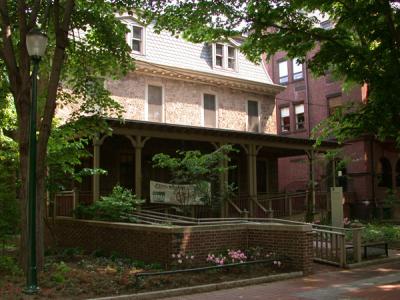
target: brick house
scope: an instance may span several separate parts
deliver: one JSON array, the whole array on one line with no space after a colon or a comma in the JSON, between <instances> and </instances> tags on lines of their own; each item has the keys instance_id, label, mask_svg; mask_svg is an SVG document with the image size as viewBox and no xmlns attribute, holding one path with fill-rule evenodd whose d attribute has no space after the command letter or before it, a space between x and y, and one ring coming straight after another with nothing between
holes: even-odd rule
<instances>
[{"instance_id":1,"label":"brick house","mask_svg":"<svg viewBox=\"0 0 400 300\"><path fill-rule=\"evenodd\" d=\"M348 160L346 167L334 177L331 164L322 164L317 167L316 175L319 189L323 190L332 185L334 179L336 184L342 185L345 193L345 214L360 218L366 218L373 215L377 216L381 215L385 205L384 201L389 188L400 196L400 154L392 141L380 142L371 135L366 135L348 142L343 148L343 158ZM283 51L273 56L267 64L267 69L274 83L286 85L286 89L276 95L277 114L277 131L279 136L309 138L312 130L316 125L326 118L338 107L349 101L366 102L366 87L358 86L347 92L343 91L341 82L334 80L330 74L317 78L313 77L307 68L306 64L299 64L296 59L288 59ZM279 177L279 191L285 191L301 190L306 188L307 180L310 176L306 156L280 158L278 163ZM399 212L395 208L395 217L400 217ZM314 53L309 53L308 58L312 57ZM297 172L292 172L293 168Z\"/></svg>"},{"instance_id":2,"label":"brick house","mask_svg":"<svg viewBox=\"0 0 400 300\"><path fill-rule=\"evenodd\" d=\"M277 168L278 158L303 155L307 151L312 151L313 142L306 137L302 138L277 135L275 96L283 90L282 85L274 84L269 76L264 64L255 64L247 60L238 49L240 41L232 39L227 42L211 44L195 44L173 36L166 32L154 33L151 26L145 28L131 17L122 17L123 22L131 29L127 36L127 41L132 49L132 56L135 60L136 70L119 81L107 81L106 86L116 100L124 106L124 124L110 117L109 122L113 130L113 136L104 136L93 142L93 162L87 162L89 166L100 167L108 171L108 175L94 175L91 180L86 180L76 187L80 192L80 200L95 201L102 195L108 194L117 183L133 190L140 197L150 200L150 181L168 182L169 176L167 172L153 169L150 162L153 155L161 152L173 155L178 149L185 150L197 149L206 152L214 151L221 144L233 144L240 151L232 156L232 163L238 167L222 177L222 182L236 182L239 195L245 195L246 200L239 205L254 215L258 193L270 193L278 191L278 179ZM336 147L335 143L325 142L320 151ZM225 205L221 210L221 215L229 215L229 208Z\"/></svg>"}]
</instances>

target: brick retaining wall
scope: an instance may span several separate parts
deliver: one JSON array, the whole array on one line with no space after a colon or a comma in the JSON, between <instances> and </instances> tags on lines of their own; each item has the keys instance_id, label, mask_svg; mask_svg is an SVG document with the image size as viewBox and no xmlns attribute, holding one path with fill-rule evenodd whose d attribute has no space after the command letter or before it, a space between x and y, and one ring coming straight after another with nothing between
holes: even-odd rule
<instances>
[{"instance_id":1,"label":"brick retaining wall","mask_svg":"<svg viewBox=\"0 0 400 300\"><path fill-rule=\"evenodd\" d=\"M97 221L80 220L69 218L56 218L52 230L57 241L57 245L62 248L71 247L80 247L89 252L100 249L108 253L113 252L150 263L155 262L166 264L171 263L171 254L181 251L195 256L195 263L203 264L208 253L218 252L227 248L242 249L259 246L267 250L288 257L293 268L307 273L311 273L312 261L312 245L311 226L307 225L259 224L250 223L244 224L229 224L194 226L165 226L101 222ZM47 246L54 245L54 240L47 231Z\"/></svg>"}]
</instances>

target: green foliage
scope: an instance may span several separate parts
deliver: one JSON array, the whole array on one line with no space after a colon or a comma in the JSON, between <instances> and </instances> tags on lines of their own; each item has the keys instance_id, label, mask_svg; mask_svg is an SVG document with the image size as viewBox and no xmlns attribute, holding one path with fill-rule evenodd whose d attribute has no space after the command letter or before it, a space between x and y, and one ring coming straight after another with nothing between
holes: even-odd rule
<instances>
[{"instance_id":1,"label":"green foliage","mask_svg":"<svg viewBox=\"0 0 400 300\"><path fill-rule=\"evenodd\" d=\"M260 62L261 55L267 53L267 58L279 51L286 51L288 57L307 61L307 65L316 76L324 75L328 69L335 77L344 80L344 87L368 84L368 103L341 109L319 127L320 140L333 136L341 141L367 133L374 134L382 139L392 138L400 142L400 121L399 117L400 105L398 98L400 90L400 9L391 1L342 0L338 1L324 0L263 1L239 0L215 1L211 0L199 1L168 1L133 1L141 4L140 16L148 22L154 21L156 30L170 30L174 36L182 33L185 38L194 42L211 41L225 41L229 38L236 38L242 35L246 36L239 49L250 59L255 62ZM317 16L329 17L334 25L326 29L319 26L320 20Z\"/></svg>"},{"instance_id":2,"label":"green foliage","mask_svg":"<svg viewBox=\"0 0 400 300\"><path fill-rule=\"evenodd\" d=\"M123 222L135 222L135 218L131 217L131 213L135 211L138 206L143 203L143 200L137 199L135 195L132 194L131 190L122 187L118 185L113 188L112 193L108 196L104 196L99 200L88 206L81 205L77 207L75 211L75 215L79 218L98 220L106 221Z\"/></svg>"},{"instance_id":3,"label":"green foliage","mask_svg":"<svg viewBox=\"0 0 400 300\"><path fill-rule=\"evenodd\" d=\"M225 195L219 195L218 199L212 195L210 200L209 185L218 182L220 173L221 174L235 167L233 166L224 167L223 164L225 162L229 163L230 159L228 154L232 152L238 152L230 145L225 145L213 152L204 154L199 151L184 151L178 150L176 157L161 153L154 155L153 159L153 167L158 168L163 168L167 169L171 172L172 176L170 183L181 185L188 184L196 186L195 187L194 195L200 197L203 202L212 204L218 202L219 198L228 197L233 193L234 189L232 186L227 186ZM178 190L177 193L177 200L184 206L190 202L189 198L195 196L190 193L184 193Z\"/></svg>"},{"instance_id":4,"label":"green foliage","mask_svg":"<svg viewBox=\"0 0 400 300\"><path fill-rule=\"evenodd\" d=\"M385 206L387 206L392 207L395 203L399 201L399 199L396 195L396 194L393 189L388 189L386 192L386 193L385 197L383 201Z\"/></svg>"},{"instance_id":5,"label":"green foliage","mask_svg":"<svg viewBox=\"0 0 400 300\"><path fill-rule=\"evenodd\" d=\"M23 272L22 271L19 267L16 260L12 257L3 255L0 255L0 274L8 274L15 275L20 274Z\"/></svg>"},{"instance_id":6,"label":"green foliage","mask_svg":"<svg viewBox=\"0 0 400 300\"><path fill-rule=\"evenodd\" d=\"M17 184L18 148L17 143L9 136L15 129L15 111L9 97L5 97L4 99L0 99L0 242L5 240L8 236L17 233L19 221L19 212L16 194Z\"/></svg>"},{"instance_id":7,"label":"green foliage","mask_svg":"<svg viewBox=\"0 0 400 300\"><path fill-rule=\"evenodd\" d=\"M67 278L68 273L71 271L71 268L68 266L62 261L59 263L54 263L54 266L53 266L55 269L52 275L51 280L56 283L59 284L61 284L65 282Z\"/></svg>"},{"instance_id":8,"label":"green foliage","mask_svg":"<svg viewBox=\"0 0 400 300\"><path fill-rule=\"evenodd\" d=\"M391 243L396 242L400 242L400 226L388 224L367 224L363 230L362 233L362 241L365 242L372 242L385 241Z\"/></svg>"},{"instance_id":9,"label":"green foliage","mask_svg":"<svg viewBox=\"0 0 400 300\"><path fill-rule=\"evenodd\" d=\"M58 126L55 121L49 141L48 146L47 164L50 171L47 180L47 189L53 194L56 192L67 189L65 185L69 184L73 181L81 182L83 176L88 176L96 174L106 174L106 171L98 169L79 168L83 160L92 156L89 147L91 139L101 134L107 134L111 131L107 124L102 118L94 117L89 118L80 118L62 126Z\"/></svg>"}]
</instances>

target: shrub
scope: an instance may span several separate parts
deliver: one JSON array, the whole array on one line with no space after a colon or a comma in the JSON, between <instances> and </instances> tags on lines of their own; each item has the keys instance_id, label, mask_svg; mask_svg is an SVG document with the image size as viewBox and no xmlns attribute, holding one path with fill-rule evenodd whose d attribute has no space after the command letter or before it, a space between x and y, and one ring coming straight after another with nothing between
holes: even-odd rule
<instances>
[{"instance_id":1,"label":"shrub","mask_svg":"<svg viewBox=\"0 0 400 300\"><path fill-rule=\"evenodd\" d=\"M88 206L81 205L77 207L74 213L77 218L86 219L100 220L105 221L120 221L135 222L136 220L130 215L144 201L140 199L137 199L135 195L132 194L131 190L122 187L118 185L113 188L113 190L109 196L104 196L99 200Z\"/></svg>"},{"instance_id":2,"label":"shrub","mask_svg":"<svg viewBox=\"0 0 400 300\"><path fill-rule=\"evenodd\" d=\"M9 274L13 275L20 274L22 271L19 267L17 263L13 257L8 256L0 255L0 273Z\"/></svg>"}]
</instances>

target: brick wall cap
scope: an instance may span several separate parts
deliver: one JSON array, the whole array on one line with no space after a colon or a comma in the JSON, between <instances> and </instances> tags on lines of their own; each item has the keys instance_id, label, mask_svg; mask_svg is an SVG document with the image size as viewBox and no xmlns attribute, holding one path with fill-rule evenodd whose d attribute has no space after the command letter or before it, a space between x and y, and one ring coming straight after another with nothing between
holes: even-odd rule
<instances>
[{"instance_id":1,"label":"brick wall cap","mask_svg":"<svg viewBox=\"0 0 400 300\"><path fill-rule=\"evenodd\" d=\"M312 226L308 224L303 225L299 225L275 223L252 223L218 224L187 226L161 225L134 224L130 223L126 223L110 222L90 220L75 219L67 217L57 217L55 221L63 223L83 223L89 225L113 228L117 228L134 230L162 232L177 233L198 232L236 230L243 230L252 229L272 231L285 231L308 232L312 232Z\"/></svg>"}]
</instances>

